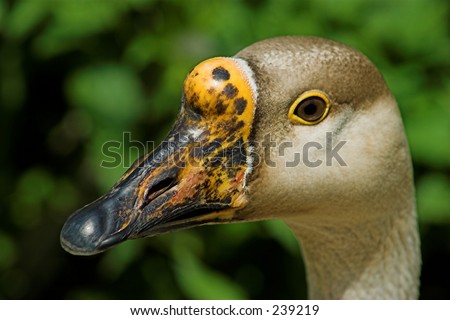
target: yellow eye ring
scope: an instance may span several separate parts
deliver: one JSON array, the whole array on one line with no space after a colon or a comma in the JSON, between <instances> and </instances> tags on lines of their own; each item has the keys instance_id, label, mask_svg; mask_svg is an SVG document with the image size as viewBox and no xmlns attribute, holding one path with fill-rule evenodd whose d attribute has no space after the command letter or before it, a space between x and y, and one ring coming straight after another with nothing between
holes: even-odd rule
<instances>
[{"instance_id":1,"label":"yellow eye ring","mask_svg":"<svg viewBox=\"0 0 450 320\"><path fill-rule=\"evenodd\" d=\"M291 106L288 115L288 117L291 121L307 125L313 125L318 123L322 121L327 115L329 111L330 105L329 99L323 92L316 90L312 90L303 93L297 98Z\"/></svg>"}]
</instances>

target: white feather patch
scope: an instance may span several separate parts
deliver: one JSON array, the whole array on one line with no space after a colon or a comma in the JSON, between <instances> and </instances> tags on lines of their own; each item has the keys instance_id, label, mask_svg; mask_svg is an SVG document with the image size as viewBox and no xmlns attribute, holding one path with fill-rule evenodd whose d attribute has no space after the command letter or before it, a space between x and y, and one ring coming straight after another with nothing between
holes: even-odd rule
<instances>
[{"instance_id":1,"label":"white feather patch","mask_svg":"<svg viewBox=\"0 0 450 320\"><path fill-rule=\"evenodd\" d=\"M247 83L252 90L252 97L255 108L253 108L253 118L254 120L255 109L257 104L258 92L258 88L255 79L253 71L245 60L238 58L229 58L236 63L244 76ZM247 153L246 158L247 165L244 178L244 188L247 184L247 178L253 171L254 160L253 158L254 146L249 145L247 149Z\"/></svg>"}]
</instances>

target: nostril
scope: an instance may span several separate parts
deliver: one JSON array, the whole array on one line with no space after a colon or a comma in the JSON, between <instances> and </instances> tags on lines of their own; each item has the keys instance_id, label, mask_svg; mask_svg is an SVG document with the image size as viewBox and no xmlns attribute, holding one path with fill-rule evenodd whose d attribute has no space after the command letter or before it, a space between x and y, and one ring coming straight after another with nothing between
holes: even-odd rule
<instances>
[{"instance_id":1,"label":"nostril","mask_svg":"<svg viewBox=\"0 0 450 320\"><path fill-rule=\"evenodd\" d=\"M144 197L144 199L141 206L142 208L146 206L154 199L175 185L176 181L174 177L168 177L161 180L146 190Z\"/></svg>"},{"instance_id":2,"label":"nostril","mask_svg":"<svg viewBox=\"0 0 450 320\"><path fill-rule=\"evenodd\" d=\"M166 189L170 187L175 183L175 179L170 177L166 178L157 183L148 190L147 195L157 194L157 193Z\"/></svg>"}]
</instances>

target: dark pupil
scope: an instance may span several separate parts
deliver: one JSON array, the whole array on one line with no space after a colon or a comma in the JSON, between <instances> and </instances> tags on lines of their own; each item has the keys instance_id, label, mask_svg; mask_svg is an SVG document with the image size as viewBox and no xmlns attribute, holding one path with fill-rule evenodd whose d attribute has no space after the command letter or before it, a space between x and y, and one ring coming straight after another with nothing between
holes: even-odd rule
<instances>
[{"instance_id":1,"label":"dark pupil","mask_svg":"<svg viewBox=\"0 0 450 320\"><path fill-rule=\"evenodd\" d=\"M311 103L310 103L304 107L303 110L305 114L311 116L309 115L313 115L317 112L317 108L315 104Z\"/></svg>"},{"instance_id":2,"label":"dark pupil","mask_svg":"<svg viewBox=\"0 0 450 320\"><path fill-rule=\"evenodd\" d=\"M297 107L295 111L295 114L301 118L307 121L314 121L319 119L323 114L325 110L325 103L322 99L315 97L311 97L300 102Z\"/></svg>"}]
</instances>

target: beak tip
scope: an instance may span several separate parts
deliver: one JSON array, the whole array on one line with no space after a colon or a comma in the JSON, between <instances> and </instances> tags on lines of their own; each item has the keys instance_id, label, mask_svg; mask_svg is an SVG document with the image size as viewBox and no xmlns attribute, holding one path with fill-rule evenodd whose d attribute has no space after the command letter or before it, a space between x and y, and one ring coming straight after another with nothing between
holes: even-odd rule
<instances>
[{"instance_id":1,"label":"beak tip","mask_svg":"<svg viewBox=\"0 0 450 320\"><path fill-rule=\"evenodd\" d=\"M105 226L106 226L99 215L94 214L89 210L84 210L82 209L74 213L66 222L61 231L60 238L61 246L70 253L76 255L90 255L98 253L101 251L98 247L106 233Z\"/></svg>"}]
</instances>

